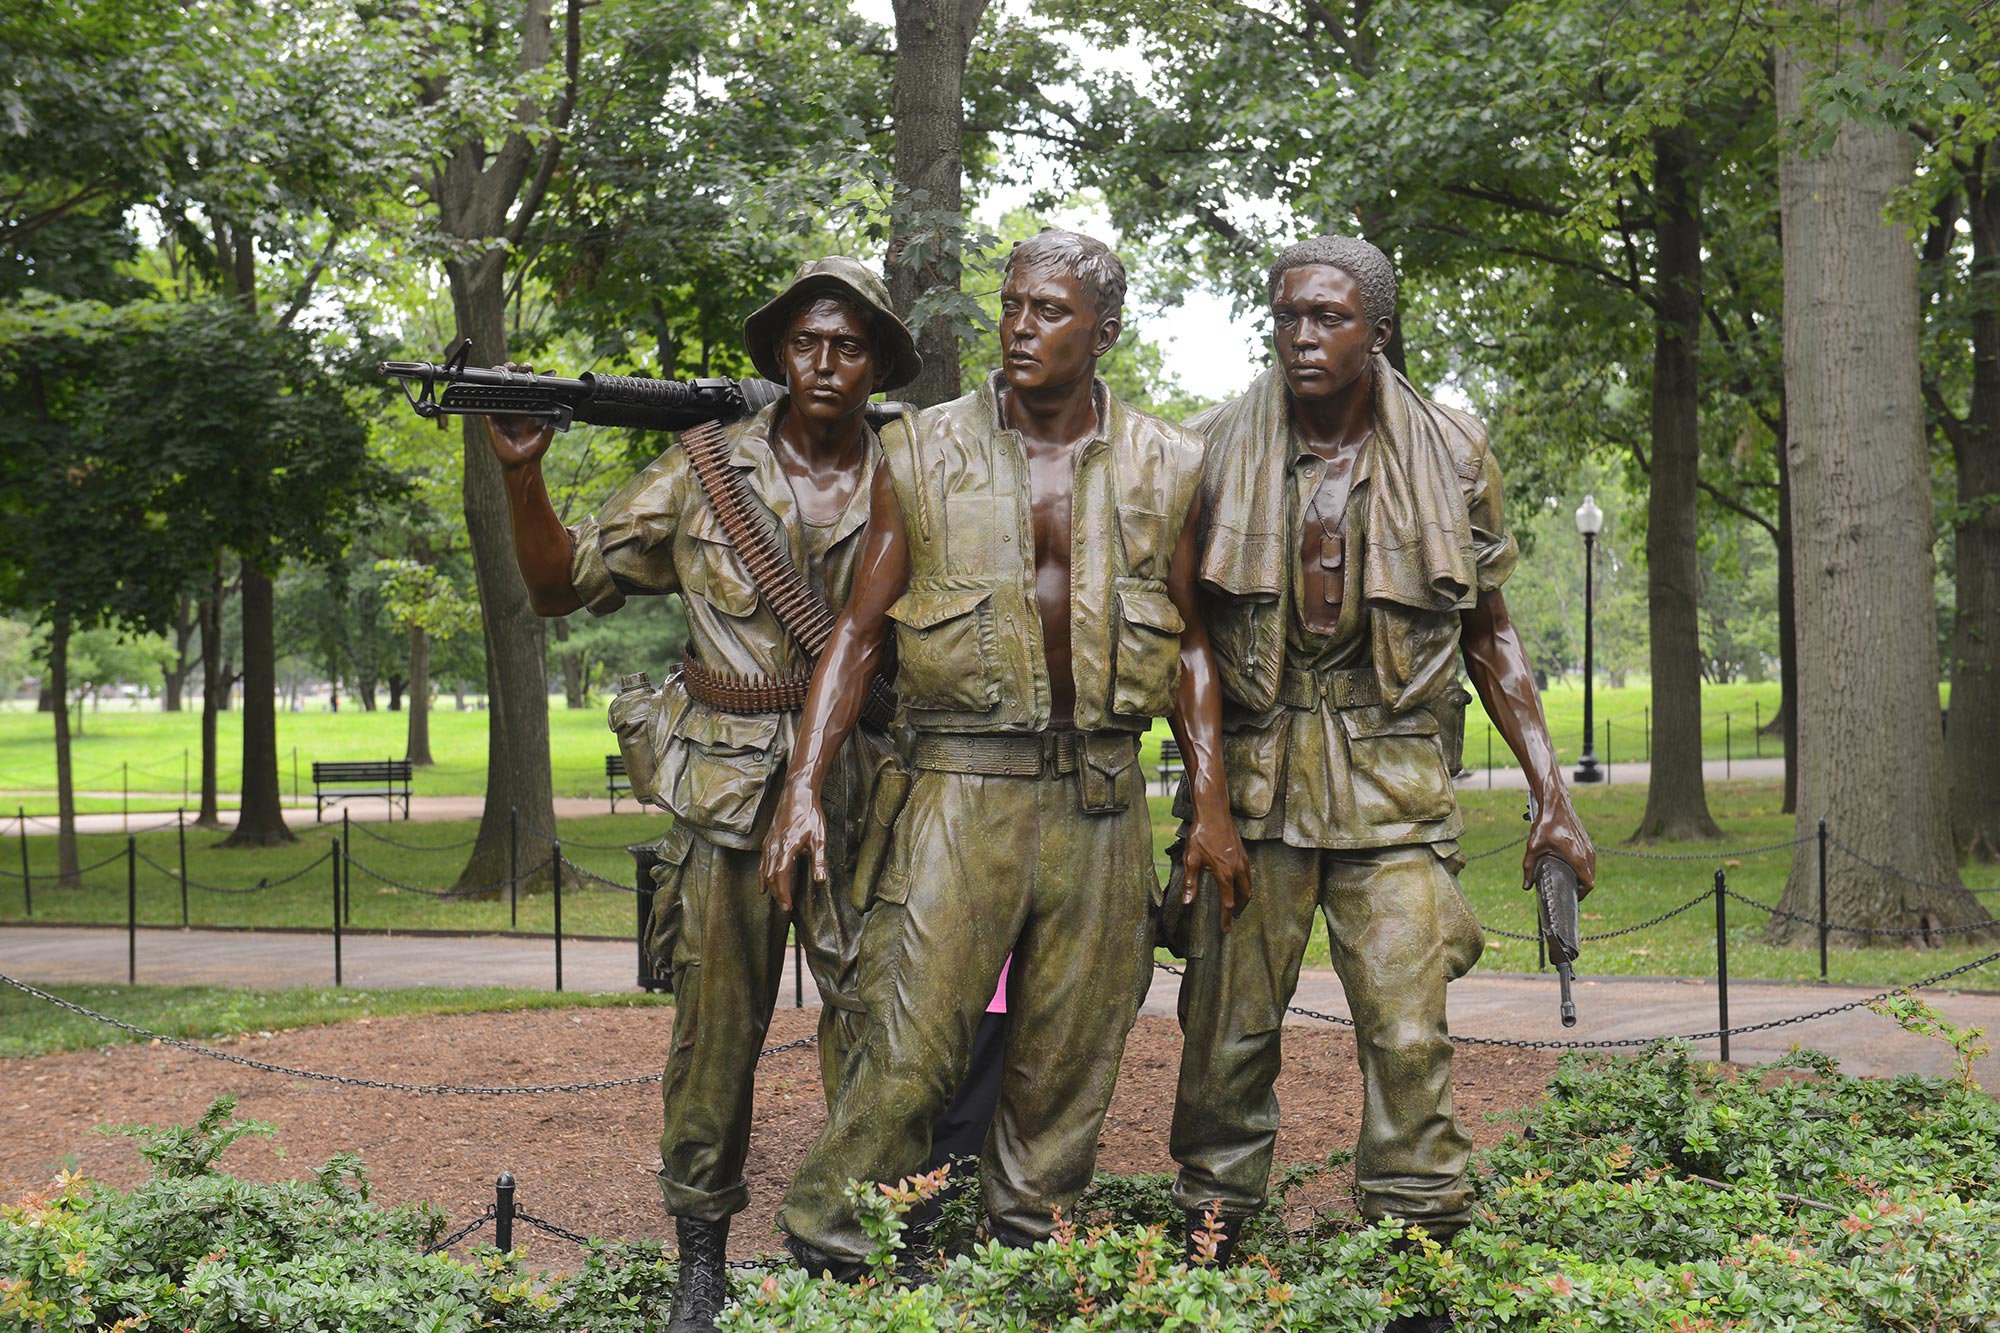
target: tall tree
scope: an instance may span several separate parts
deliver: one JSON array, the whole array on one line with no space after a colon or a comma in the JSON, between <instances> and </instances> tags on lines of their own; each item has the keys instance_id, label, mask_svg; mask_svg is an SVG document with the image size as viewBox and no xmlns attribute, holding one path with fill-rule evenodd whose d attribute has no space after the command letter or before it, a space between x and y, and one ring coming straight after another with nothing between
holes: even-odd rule
<instances>
[{"instance_id":1,"label":"tall tree","mask_svg":"<svg viewBox=\"0 0 2000 1333\"><path fill-rule=\"evenodd\" d=\"M1773 916L1767 936L1781 943L1811 939L1818 886L1811 834L1823 816L1844 849L1828 865L1828 899L1833 918L1864 927L1902 929L1963 926L1991 920L1979 899L1960 890L1943 786L1943 743L1936 701L1938 666L1933 613L1932 503L1920 381L1917 257L1902 225L1884 217L1894 196L1911 183L1915 142L1905 129L1845 119L1821 148L1803 139L1789 147L1779 170L1785 265L1785 366L1792 496L1799 515L1796 560L1800 658L1799 850L1780 907L1794 917ZM1780 113L1796 124L1811 84L1844 46L1886 56L1892 39L1884 2L1853 9L1830 2L1807 8L1820 23L1802 25L1776 57Z\"/></svg>"},{"instance_id":2,"label":"tall tree","mask_svg":"<svg viewBox=\"0 0 2000 1333\"><path fill-rule=\"evenodd\" d=\"M508 359L507 282L509 259L528 234L558 169L563 139L577 102L583 41L581 0L567 0L560 44L552 28L550 0L473 5L476 21L464 22L457 11L419 17L425 59L416 94L424 119L446 125L449 134L418 178L443 242L457 334L471 340L480 363L495 364ZM554 829L544 626L530 604L514 559L506 497L479 418L467 418L463 428L463 500L483 621L489 702L487 783L478 835L457 883L466 888L495 884L508 873L510 811L534 827ZM496 119L483 113L496 94L507 110ZM546 75L561 72L552 93Z\"/></svg>"}]
</instances>

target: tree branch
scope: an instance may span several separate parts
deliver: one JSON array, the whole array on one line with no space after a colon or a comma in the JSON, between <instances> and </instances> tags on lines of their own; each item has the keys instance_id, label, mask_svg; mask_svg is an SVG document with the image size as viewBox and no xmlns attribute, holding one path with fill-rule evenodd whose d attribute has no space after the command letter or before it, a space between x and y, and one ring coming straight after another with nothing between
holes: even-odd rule
<instances>
[{"instance_id":1,"label":"tree branch","mask_svg":"<svg viewBox=\"0 0 2000 1333\"><path fill-rule=\"evenodd\" d=\"M328 238L322 250L302 277L294 296L275 326L281 330L289 329L308 301L320 277L334 252L342 234L341 229L335 228Z\"/></svg>"},{"instance_id":2,"label":"tree branch","mask_svg":"<svg viewBox=\"0 0 2000 1333\"><path fill-rule=\"evenodd\" d=\"M557 168L562 144L561 133L567 129L577 100L580 57L580 0L568 0L565 19L564 88L555 113L551 118L552 130L546 142L534 178L504 233L510 247L520 242L540 205Z\"/></svg>"}]
</instances>

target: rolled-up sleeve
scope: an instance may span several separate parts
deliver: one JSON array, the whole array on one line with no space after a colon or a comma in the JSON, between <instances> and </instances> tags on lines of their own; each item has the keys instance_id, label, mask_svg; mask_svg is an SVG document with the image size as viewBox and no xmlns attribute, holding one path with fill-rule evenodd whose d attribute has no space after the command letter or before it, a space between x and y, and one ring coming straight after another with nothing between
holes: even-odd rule
<instances>
[{"instance_id":1,"label":"rolled-up sleeve","mask_svg":"<svg viewBox=\"0 0 2000 1333\"><path fill-rule=\"evenodd\" d=\"M1508 528L1504 516L1502 482L1497 462L1489 447L1481 447L1479 476L1467 498L1478 591L1482 593L1499 589L1513 571L1518 559L1518 544Z\"/></svg>"},{"instance_id":2,"label":"rolled-up sleeve","mask_svg":"<svg viewBox=\"0 0 2000 1333\"><path fill-rule=\"evenodd\" d=\"M620 489L596 514L570 528L573 544L571 583L592 615L606 615L622 607L628 595L672 593L680 589L674 558L674 538L679 528L689 485L683 453L674 447Z\"/></svg>"}]
</instances>

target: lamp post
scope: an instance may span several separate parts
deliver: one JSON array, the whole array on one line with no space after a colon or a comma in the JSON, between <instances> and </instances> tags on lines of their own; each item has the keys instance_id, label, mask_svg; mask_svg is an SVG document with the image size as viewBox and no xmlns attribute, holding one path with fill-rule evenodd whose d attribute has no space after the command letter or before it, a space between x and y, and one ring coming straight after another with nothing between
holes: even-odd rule
<instances>
[{"instance_id":1,"label":"lamp post","mask_svg":"<svg viewBox=\"0 0 2000 1333\"><path fill-rule=\"evenodd\" d=\"M1588 496L1575 512L1575 522L1585 544L1585 635L1583 740L1581 758L1572 779L1579 784L1596 783L1603 780L1594 751L1593 682L1594 542L1602 529L1604 515L1592 496Z\"/></svg>"}]
</instances>

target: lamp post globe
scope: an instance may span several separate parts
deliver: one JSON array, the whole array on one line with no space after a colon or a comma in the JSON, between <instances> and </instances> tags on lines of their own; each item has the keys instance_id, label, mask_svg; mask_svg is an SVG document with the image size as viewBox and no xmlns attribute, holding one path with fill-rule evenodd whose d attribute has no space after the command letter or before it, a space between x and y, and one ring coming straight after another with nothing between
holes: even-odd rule
<instances>
[{"instance_id":1,"label":"lamp post globe","mask_svg":"<svg viewBox=\"0 0 2000 1333\"><path fill-rule=\"evenodd\" d=\"M1591 494L1575 511L1576 526L1584 541L1585 565L1585 590L1584 703L1582 754L1573 778L1576 783L1596 783L1604 779L1594 752L1593 676L1594 666L1593 618L1594 612L1594 543L1603 525L1604 515Z\"/></svg>"}]
</instances>

